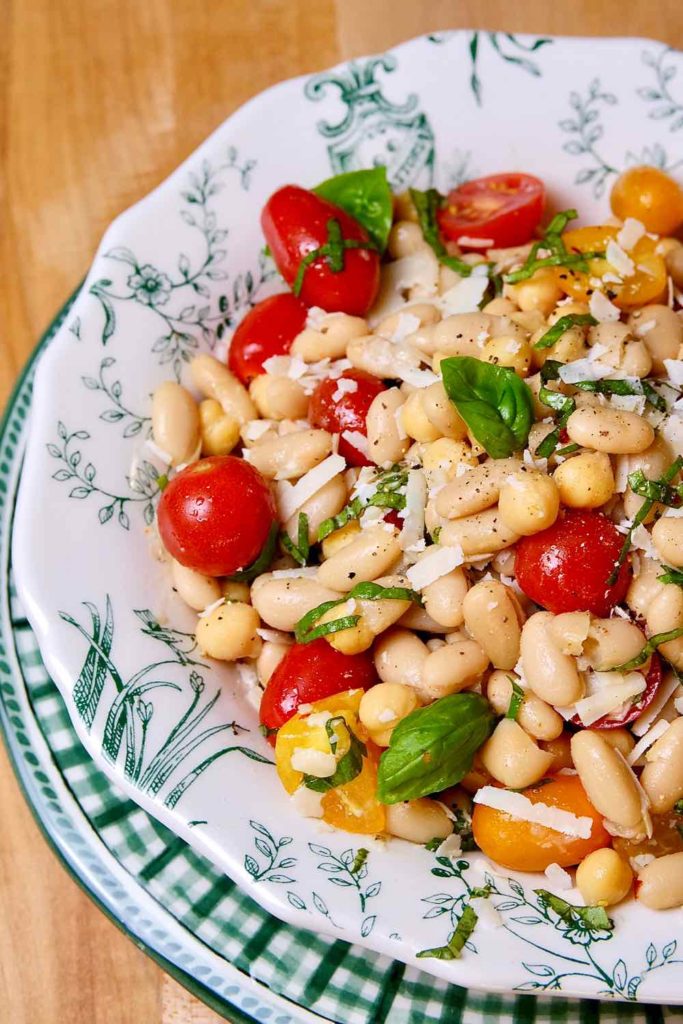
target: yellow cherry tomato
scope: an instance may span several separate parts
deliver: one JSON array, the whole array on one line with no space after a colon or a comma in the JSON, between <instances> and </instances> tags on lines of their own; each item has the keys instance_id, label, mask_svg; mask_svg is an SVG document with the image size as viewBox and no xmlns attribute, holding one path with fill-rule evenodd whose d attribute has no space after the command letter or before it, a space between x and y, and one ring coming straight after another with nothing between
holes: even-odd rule
<instances>
[{"instance_id":1,"label":"yellow cherry tomato","mask_svg":"<svg viewBox=\"0 0 683 1024\"><path fill-rule=\"evenodd\" d=\"M330 741L324 724L310 723L310 716L322 712L328 712L332 718L342 717L351 731L363 741L367 734L357 717L363 690L358 689L343 692L317 702L311 705L311 710L306 715L296 714L279 729L276 740L275 750L276 770L285 790L291 795L303 781L303 773L292 768L291 759L296 748L315 750L325 753L331 753ZM337 729L337 753L341 758L348 749L349 738L345 729Z\"/></svg>"},{"instance_id":2,"label":"yellow cherry tomato","mask_svg":"<svg viewBox=\"0 0 683 1024\"><path fill-rule=\"evenodd\" d=\"M659 301L667 294L667 273L664 258L656 253L657 241L644 235L627 254L635 265L634 273L626 277L603 257L588 259L588 273L573 267L556 267L555 273L558 284L566 294L580 301L588 301L596 286L595 279L602 281L600 287L616 306L624 310ZM570 253L606 252L609 241L616 241L619 228L607 225L571 229L562 236L565 246ZM610 278L621 278L620 282Z\"/></svg>"},{"instance_id":3,"label":"yellow cherry tomato","mask_svg":"<svg viewBox=\"0 0 683 1024\"><path fill-rule=\"evenodd\" d=\"M613 213L622 220L631 217L641 221L648 231L664 235L673 234L683 223L683 190L669 175L655 167L647 166L636 166L622 173L617 179L612 189L610 200Z\"/></svg>"},{"instance_id":4,"label":"yellow cherry tomato","mask_svg":"<svg viewBox=\"0 0 683 1024\"><path fill-rule=\"evenodd\" d=\"M362 772L352 780L325 793L322 798L323 819L326 823L349 832L359 834L378 834L384 830L386 822L386 814L384 806L377 801L377 764L380 753L371 745L367 745L368 757L364 758Z\"/></svg>"}]
</instances>

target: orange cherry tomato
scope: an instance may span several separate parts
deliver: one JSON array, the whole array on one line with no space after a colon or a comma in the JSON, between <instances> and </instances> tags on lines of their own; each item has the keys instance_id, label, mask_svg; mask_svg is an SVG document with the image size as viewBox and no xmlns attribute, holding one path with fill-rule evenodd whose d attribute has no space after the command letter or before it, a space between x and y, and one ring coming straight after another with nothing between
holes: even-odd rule
<instances>
[{"instance_id":1,"label":"orange cherry tomato","mask_svg":"<svg viewBox=\"0 0 683 1024\"><path fill-rule=\"evenodd\" d=\"M384 830L386 822L386 814L384 806L377 801L377 765L380 752L371 744L367 744L368 757L363 759L363 767L359 775L349 782L324 794L321 803L323 810L323 820L327 823L348 832L359 834L379 834Z\"/></svg>"},{"instance_id":2,"label":"orange cherry tomato","mask_svg":"<svg viewBox=\"0 0 683 1024\"><path fill-rule=\"evenodd\" d=\"M648 231L663 235L672 235L683 223L683 190L668 174L657 168L649 166L637 166L627 170L618 177L612 189L610 202L613 213L622 220L631 217L641 221Z\"/></svg>"},{"instance_id":3,"label":"orange cherry tomato","mask_svg":"<svg viewBox=\"0 0 683 1024\"><path fill-rule=\"evenodd\" d=\"M613 841L614 848L626 859L637 856L648 855L659 857L675 853L683 852L683 834L680 830L681 826L681 816L674 810L660 815L652 815L653 832L651 837L632 840L617 837Z\"/></svg>"},{"instance_id":4,"label":"orange cherry tomato","mask_svg":"<svg viewBox=\"0 0 683 1024\"><path fill-rule=\"evenodd\" d=\"M665 296L667 288L667 273L664 258L656 253L657 241L644 235L628 254L635 264L635 271L632 275L624 277L604 258L588 259L589 273L584 272L574 267L556 267L555 274L558 284L566 294L580 301L588 301L595 287L590 279L603 279L607 273L602 289L616 306L625 310L642 305L659 301ZM605 252L609 242L616 239L619 229L609 224L575 229L567 232L562 236L567 250L574 253L587 252ZM609 280L611 276L623 277L621 283Z\"/></svg>"},{"instance_id":5,"label":"orange cherry tomato","mask_svg":"<svg viewBox=\"0 0 683 1024\"><path fill-rule=\"evenodd\" d=\"M525 789L522 794L533 803L542 803L568 811L578 816L592 818L592 833L589 839L574 838L542 825L523 821L507 813L481 805L475 805L473 817L473 831L475 842L492 861L508 869L520 871L544 871L552 862L566 868L577 864L593 851L611 844L611 838L603 826L602 818L589 801L578 776L556 775L549 781Z\"/></svg>"}]
</instances>

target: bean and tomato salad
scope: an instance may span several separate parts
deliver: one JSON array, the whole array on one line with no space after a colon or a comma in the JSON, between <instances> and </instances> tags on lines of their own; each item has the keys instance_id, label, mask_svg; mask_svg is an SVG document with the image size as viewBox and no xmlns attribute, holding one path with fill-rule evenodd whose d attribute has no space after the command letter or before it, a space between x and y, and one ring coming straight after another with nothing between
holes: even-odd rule
<instances>
[{"instance_id":1,"label":"bean and tomato salad","mask_svg":"<svg viewBox=\"0 0 683 1024\"><path fill-rule=\"evenodd\" d=\"M196 640L203 655L235 665L273 751L284 796L297 812L354 834L401 838L451 856L476 848L507 870L545 872L549 883L603 909L632 896L654 909L683 906L683 248L683 190L672 178L652 167L631 168L617 179L603 223L579 226L576 209L548 211L544 183L528 173L502 173L464 183L443 196L435 188L392 195L383 167L337 175L312 188L286 184L269 197L260 215L264 242L281 278L278 292L255 302L234 331L226 358L203 352L190 363L188 387L167 380L152 396L152 444L165 463L156 522L175 591L197 614Z\"/></svg>"}]
</instances>

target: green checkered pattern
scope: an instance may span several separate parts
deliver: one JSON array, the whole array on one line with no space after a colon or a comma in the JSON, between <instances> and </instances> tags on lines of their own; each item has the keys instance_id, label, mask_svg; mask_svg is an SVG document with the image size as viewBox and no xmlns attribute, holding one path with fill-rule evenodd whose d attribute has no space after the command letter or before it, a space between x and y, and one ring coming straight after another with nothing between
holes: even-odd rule
<instances>
[{"instance_id":1,"label":"green checkered pattern","mask_svg":"<svg viewBox=\"0 0 683 1024\"><path fill-rule=\"evenodd\" d=\"M473 1024L482 1020L506 1022L529 1021L577 1024L615 1020L656 1024L683 1020L683 1010L563 999L485 995L454 986L368 950L287 926L270 916L228 878L128 799L101 773L79 742L57 688L45 671L34 636L10 585L13 636L3 638L15 646L35 721L48 742L56 766L91 825L111 854L178 923L171 936L179 951L177 961L182 967L184 938L188 930L221 957L291 1002L327 1019L348 1024L414 1024L425 1021ZM9 454L19 439L7 418L5 457L20 458L19 449ZM16 396L15 404L23 422L25 412ZM55 325L42 341L50 341ZM232 1012L226 1003L224 1012L229 1019Z\"/></svg>"}]
</instances>

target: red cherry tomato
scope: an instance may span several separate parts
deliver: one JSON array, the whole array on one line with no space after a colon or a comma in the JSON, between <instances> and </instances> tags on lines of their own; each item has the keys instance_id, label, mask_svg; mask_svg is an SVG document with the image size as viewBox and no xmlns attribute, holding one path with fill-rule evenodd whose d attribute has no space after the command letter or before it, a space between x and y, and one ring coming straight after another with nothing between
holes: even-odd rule
<instances>
[{"instance_id":1,"label":"red cherry tomato","mask_svg":"<svg viewBox=\"0 0 683 1024\"><path fill-rule=\"evenodd\" d=\"M263 371L263 363L272 356L287 355L295 338L306 327L307 307L292 294L288 292L272 296L256 304L239 324L232 339L228 357L228 368L246 385Z\"/></svg>"},{"instance_id":2,"label":"red cherry tomato","mask_svg":"<svg viewBox=\"0 0 683 1024\"><path fill-rule=\"evenodd\" d=\"M317 387L311 398L309 406L309 420L315 426L341 435L345 431L356 431L367 437L366 417L370 406L375 397L385 389L384 384L376 378L362 371L350 370L344 372L340 377L323 380ZM352 466L365 466L374 464L371 458L366 457L361 451L340 435L339 452ZM341 380L354 381L358 385L354 392L344 392L338 400L333 397L339 388L339 384Z\"/></svg>"},{"instance_id":3,"label":"red cherry tomato","mask_svg":"<svg viewBox=\"0 0 683 1024\"><path fill-rule=\"evenodd\" d=\"M607 617L613 608L624 599L630 580L629 564L623 563L615 584L608 586L607 581L619 555L624 539L610 520L600 512L589 510L571 510L545 530L520 540L516 546L515 571L518 583L527 596L542 607L555 614L577 610L588 611L599 617Z\"/></svg>"},{"instance_id":4,"label":"red cherry tomato","mask_svg":"<svg viewBox=\"0 0 683 1024\"><path fill-rule=\"evenodd\" d=\"M336 650L322 638L307 644L293 644L273 673L266 687L260 706L260 722L269 729L278 729L295 714L300 705L312 703L350 689L367 689L377 681L372 657L366 653L347 655Z\"/></svg>"},{"instance_id":5,"label":"red cherry tomato","mask_svg":"<svg viewBox=\"0 0 683 1024\"><path fill-rule=\"evenodd\" d=\"M245 460L230 456L215 456L194 462L171 480L162 493L157 514L159 531L163 544L170 555L182 564L209 576L230 575L251 564L260 554L276 519L276 508L269 486L259 472Z\"/></svg>"},{"instance_id":6,"label":"red cherry tomato","mask_svg":"<svg viewBox=\"0 0 683 1024\"><path fill-rule=\"evenodd\" d=\"M655 698L663 677L661 661L658 655L654 652L646 678L646 688L635 703L619 718L605 716L592 724L590 729L610 729L625 726L633 722L648 708ZM577 714L570 721L575 725L582 727L584 726ZM647 641L644 635L643 644Z\"/></svg>"},{"instance_id":7,"label":"red cherry tomato","mask_svg":"<svg viewBox=\"0 0 683 1024\"><path fill-rule=\"evenodd\" d=\"M332 219L339 221L343 239L368 243L369 235L361 225L345 212L312 192L297 186L285 186L272 195L262 211L260 223L278 269L288 284L294 283L303 258L329 241L328 223ZM363 317L373 304L379 286L379 253L371 248L347 248L342 251L343 268L335 273L323 255L305 269L300 297L307 306L318 306L328 311L339 311Z\"/></svg>"},{"instance_id":8,"label":"red cherry tomato","mask_svg":"<svg viewBox=\"0 0 683 1024\"><path fill-rule=\"evenodd\" d=\"M439 227L444 237L467 248L467 242L460 240L469 238L490 240L490 244L497 247L522 245L531 239L542 217L545 201L545 188L540 180L530 175L517 173L507 173L488 176L464 183L450 192L445 203L438 214Z\"/></svg>"}]
</instances>

